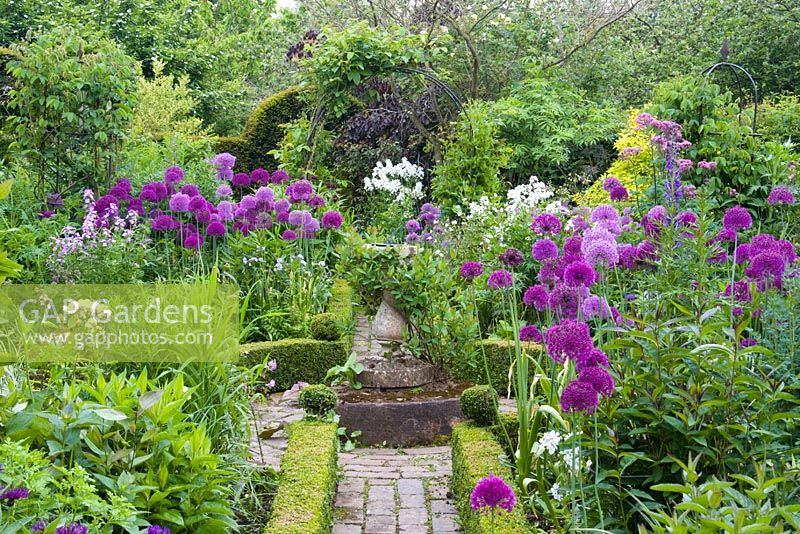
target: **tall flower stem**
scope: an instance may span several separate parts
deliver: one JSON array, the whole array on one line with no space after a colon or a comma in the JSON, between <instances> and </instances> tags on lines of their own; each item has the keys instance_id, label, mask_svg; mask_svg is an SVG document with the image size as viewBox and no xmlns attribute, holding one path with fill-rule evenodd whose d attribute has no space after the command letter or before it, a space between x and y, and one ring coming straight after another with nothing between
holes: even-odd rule
<instances>
[{"instance_id":1,"label":"tall flower stem","mask_svg":"<svg viewBox=\"0 0 800 534\"><path fill-rule=\"evenodd\" d=\"M527 356L522 353L521 342L519 338L519 326L514 295L513 285L509 293L503 295L509 310L514 336L514 342L516 361L516 395L519 426L519 438L516 463L518 483L521 492L527 496L527 490L523 482L531 472L532 462L532 456L530 438L530 409L528 383L528 363Z\"/></svg>"},{"instance_id":2,"label":"tall flower stem","mask_svg":"<svg viewBox=\"0 0 800 534\"><path fill-rule=\"evenodd\" d=\"M600 517L600 527L603 528L604 518L601 501L600 500L598 487L599 481L599 456L598 427L597 412L595 409L594 416L594 438L595 460L594 470L595 472L594 489L596 504Z\"/></svg>"}]
</instances>

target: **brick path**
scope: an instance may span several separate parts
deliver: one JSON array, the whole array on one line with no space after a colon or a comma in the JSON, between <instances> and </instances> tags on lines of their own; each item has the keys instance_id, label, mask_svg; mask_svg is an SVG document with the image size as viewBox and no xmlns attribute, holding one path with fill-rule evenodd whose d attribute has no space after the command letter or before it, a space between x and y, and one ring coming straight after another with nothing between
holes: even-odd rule
<instances>
[{"instance_id":1,"label":"brick path","mask_svg":"<svg viewBox=\"0 0 800 534\"><path fill-rule=\"evenodd\" d=\"M451 472L449 446L399 449L373 449L363 448L340 454L339 461L342 474L335 502L333 534L394 534L403 533L426 534L446 534L461 532L456 521L457 515L449 491L449 480Z\"/></svg>"}]
</instances>

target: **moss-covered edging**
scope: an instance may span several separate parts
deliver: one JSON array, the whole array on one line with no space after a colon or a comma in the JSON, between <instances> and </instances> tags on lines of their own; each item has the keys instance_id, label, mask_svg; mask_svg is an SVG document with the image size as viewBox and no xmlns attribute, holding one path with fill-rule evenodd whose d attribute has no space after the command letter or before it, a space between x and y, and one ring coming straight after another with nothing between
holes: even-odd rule
<instances>
[{"instance_id":1,"label":"moss-covered edging","mask_svg":"<svg viewBox=\"0 0 800 534\"><path fill-rule=\"evenodd\" d=\"M477 343L477 354L474 366L464 359L455 359L450 366L449 370L452 377L458 380L465 380L477 384L487 384L486 375L483 359L483 353L485 353L491 379L491 384L501 396L506 395L509 387L509 368L515 356L514 342L509 340L482 340ZM532 343L522 343L528 350L539 350L539 345Z\"/></svg>"},{"instance_id":2,"label":"moss-covered edging","mask_svg":"<svg viewBox=\"0 0 800 534\"><path fill-rule=\"evenodd\" d=\"M290 389L296 382L322 383L330 367L345 364L352 346L352 338L350 328L353 320L352 289L347 283L337 279L333 284L326 312L333 314L340 326L340 340L330 341L301 338L243 344L240 349L241 363L249 368L270 360L276 360L278 370L269 373L267 379L275 379L275 387L271 390L276 391Z\"/></svg>"},{"instance_id":3,"label":"moss-covered edging","mask_svg":"<svg viewBox=\"0 0 800 534\"><path fill-rule=\"evenodd\" d=\"M337 478L338 447L337 424L304 420L290 424L288 444L282 460L278 490L273 500L271 513L263 534L329 534L332 526L333 507Z\"/></svg>"},{"instance_id":4,"label":"moss-covered edging","mask_svg":"<svg viewBox=\"0 0 800 534\"><path fill-rule=\"evenodd\" d=\"M451 439L452 449L452 488L462 525L466 534L489 534L491 530L491 520L489 516L473 512L470 505L470 495L476 484L483 477L493 474L504 479L513 487L512 474L509 468L501 464L498 457L503 454L502 448L488 429L475 426L471 423L461 423L454 426ZM523 511L519 504L509 513L501 513L496 517L494 531L498 534L524 534L532 531L525 518Z\"/></svg>"}]
</instances>

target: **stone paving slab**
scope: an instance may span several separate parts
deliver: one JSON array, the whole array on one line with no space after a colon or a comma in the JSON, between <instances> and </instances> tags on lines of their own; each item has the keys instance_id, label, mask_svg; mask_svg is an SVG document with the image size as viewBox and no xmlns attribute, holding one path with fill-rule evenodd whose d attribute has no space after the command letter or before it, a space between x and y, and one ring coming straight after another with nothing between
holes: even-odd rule
<instances>
[{"instance_id":1,"label":"stone paving slab","mask_svg":"<svg viewBox=\"0 0 800 534\"><path fill-rule=\"evenodd\" d=\"M288 436L286 432L286 424L302 419L304 411L296 404L296 395L281 393L276 393L269 396L264 403L257 403L252 405L254 419L251 415L251 436L249 450L251 463L269 466L278 471L288 442Z\"/></svg>"},{"instance_id":2,"label":"stone paving slab","mask_svg":"<svg viewBox=\"0 0 800 534\"><path fill-rule=\"evenodd\" d=\"M397 449L381 449L361 448L339 455L339 464L342 475L336 496L332 534L450 534L462 531L457 522L457 513L448 487L451 471L449 446Z\"/></svg>"}]
</instances>

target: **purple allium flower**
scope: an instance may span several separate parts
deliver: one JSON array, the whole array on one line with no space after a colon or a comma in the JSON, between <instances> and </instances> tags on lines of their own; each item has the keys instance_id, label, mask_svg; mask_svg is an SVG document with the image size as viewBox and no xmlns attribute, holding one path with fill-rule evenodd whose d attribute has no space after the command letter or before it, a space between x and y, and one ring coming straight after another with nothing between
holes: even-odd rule
<instances>
[{"instance_id":1,"label":"purple allium flower","mask_svg":"<svg viewBox=\"0 0 800 534\"><path fill-rule=\"evenodd\" d=\"M706 170L710 170L716 168L717 166L717 162L702 160L697 163L698 168Z\"/></svg>"},{"instance_id":2,"label":"purple allium flower","mask_svg":"<svg viewBox=\"0 0 800 534\"><path fill-rule=\"evenodd\" d=\"M528 287L523 296L523 303L529 307L535 307L538 311L542 311L546 309L548 302L549 295L545 286L541 284L538 284L533 286Z\"/></svg>"},{"instance_id":3,"label":"purple allium flower","mask_svg":"<svg viewBox=\"0 0 800 534\"><path fill-rule=\"evenodd\" d=\"M551 258L553 259L544 260L537 275L537 279L544 284L551 285L560 280L563 275L565 266L563 258Z\"/></svg>"},{"instance_id":4,"label":"purple allium flower","mask_svg":"<svg viewBox=\"0 0 800 534\"><path fill-rule=\"evenodd\" d=\"M164 176L164 183L175 185L184 179L184 173L183 169L179 166L173 166L166 169Z\"/></svg>"},{"instance_id":5,"label":"purple allium flower","mask_svg":"<svg viewBox=\"0 0 800 534\"><path fill-rule=\"evenodd\" d=\"M531 225L531 229L538 235L556 235L560 233L562 229L562 225L560 220L556 216L549 213L542 213L535 217Z\"/></svg>"},{"instance_id":6,"label":"purple allium flower","mask_svg":"<svg viewBox=\"0 0 800 534\"><path fill-rule=\"evenodd\" d=\"M340 228L343 222L343 218L340 212L334 210L326 212L322 215L322 227L326 229L336 229Z\"/></svg>"},{"instance_id":7,"label":"purple allium flower","mask_svg":"<svg viewBox=\"0 0 800 534\"><path fill-rule=\"evenodd\" d=\"M698 221L697 217L690 211L682 211L676 215L675 219L677 224L684 227L693 227L697 225Z\"/></svg>"},{"instance_id":8,"label":"purple allium flower","mask_svg":"<svg viewBox=\"0 0 800 534\"><path fill-rule=\"evenodd\" d=\"M170 198L169 203L169 207L171 211L178 212L185 212L189 211L190 197L183 193L176 193Z\"/></svg>"},{"instance_id":9,"label":"purple allium flower","mask_svg":"<svg viewBox=\"0 0 800 534\"><path fill-rule=\"evenodd\" d=\"M611 200L617 202L623 202L629 199L629 194L628 189L623 186L619 186L612 189L609 193Z\"/></svg>"},{"instance_id":10,"label":"purple allium flower","mask_svg":"<svg viewBox=\"0 0 800 534\"><path fill-rule=\"evenodd\" d=\"M293 241L297 239L297 235L294 231L286 229L281 235L281 238L285 241Z\"/></svg>"},{"instance_id":11,"label":"purple allium flower","mask_svg":"<svg viewBox=\"0 0 800 534\"><path fill-rule=\"evenodd\" d=\"M610 205L605 204L595 207L590 216L590 220L597 223L604 222L618 222L620 217L617 209Z\"/></svg>"},{"instance_id":12,"label":"purple allium flower","mask_svg":"<svg viewBox=\"0 0 800 534\"><path fill-rule=\"evenodd\" d=\"M198 195L190 198L189 207L188 205L190 211L196 212L200 210L208 209L208 202L200 195Z\"/></svg>"},{"instance_id":13,"label":"purple allium flower","mask_svg":"<svg viewBox=\"0 0 800 534\"><path fill-rule=\"evenodd\" d=\"M502 263L508 267L512 267L520 265L524 262L524 258L522 253L516 248L510 247L505 251L501 254L500 254L498 258Z\"/></svg>"},{"instance_id":14,"label":"purple allium flower","mask_svg":"<svg viewBox=\"0 0 800 534\"><path fill-rule=\"evenodd\" d=\"M561 394L560 401L561 410L566 413L579 412L583 412L590 414L596 410L599 401L597 392L591 384L578 380L574 380L565 387Z\"/></svg>"},{"instance_id":15,"label":"purple allium flower","mask_svg":"<svg viewBox=\"0 0 800 534\"><path fill-rule=\"evenodd\" d=\"M200 193L198 187L194 184L186 184L180 188L180 193L184 194L190 197L198 196Z\"/></svg>"},{"instance_id":16,"label":"purple allium flower","mask_svg":"<svg viewBox=\"0 0 800 534\"><path fill-rule=\"evenodd\" d=\"M415 219L411 219L406 222L405 227L407 231L407 232L411 232L418 233L422 230L422 227L420 223Z\"/></svg>"},{"instance_id":17,"label":"purple allium flower","mask_svg":"<svg viewBox=\"0 0 800 534\"><path fill-rule=\"evenodd\" d=\"M158 214L151 222L151 229L156 232L163 232L175 230L179 227L179 222L173 217L169 215L165 214Z\"/></svg>"},{"instance_id":18,"label":"purple allium flower","mask_svg":"<svg viewBox=\"0 0 800 534\"><path fill-rule=\"evenodd\" d=\"M262 168L257 168L251 172L251 180L253 183L260 184L264 185L270 183L270 173Z\"/></svg>"},{"instance_id":19,"label":"purple allium flower","mask_svg":"<svg viewBox=\"0 0 800 534\"><path fill-rule=\"evenodd\" d=\"M752 225L752 219L747 209L740 206L737 206L727 209L723 217L723 224L724 228L736 231L749 229Z\"/></svg>"},{"instance_id":20,"label":"purple allium flower","mask_svg":"<svg viewBox=\"0 0 800 534\"><path fill-rule=\"evenodd\" d=\"M598 318L602 320L605 320L611 317L611 310L606 300L602 297L595 295L589 295L583 302L581 306L583 315L585 319Z\"/></svg>"},{"instance_id":21,"label":"purple allium flower","mask_svg":"<svg viewBox=\"0 0 800 534\"><path fill-rule=\"evenodd\" d=\"M785 186L776 186L771 191L767 199L768 205L791 205L795 204L795 197L791 189Z\"/></svg>"},{"instance_id":22,"label":"purple allium flower","mask_svg":"<svg viewBox=\"0 0 800 534\"><path fill-rule=\"evenodd\" d=\"M285 192L291 203L296 203L302 201L308 201L314 193L313 185L307 180L301 179L287 187Z\"/></svg>"},{"instance_id":23,"label":"purple allium flower","mask_svg":"<svg viewBox=\"0 0 800 534\"><path fill-rule=\"evenodd\" d=\"M324 207L326 204L326 202L323 197L322 197L318 195L313 195L308 201L308 205L312 207Z\"/></svg>"},{"instance_id":24,"label":"purple allium flower","mask_svg":"<svg viewBox=\"0 0 800 534\"><path fill-rule=\"evenodd\" d=\"M223 236L225 235L227 231L225 225L218 221L214 221L209 224L206 229L206 235L214 237Z\"/></svg>"},{"instance_id":25,"label":"purple allium flower","mask_svg":"<svg viewBox=\"0 0 800 534\"><path fill-rule=\"evenodd\" d=\"M576 367L579 372L588 368L601 366L608 367L609 363L606 354L598 348L593 348L590 350L582 353L575 359Z\"/></svg>"},{"instance_id":26,"label":"purple allium flower","mask_svg":"<svg viewBox=\"0 0 800 534\"><path fill-rule=\"evenodd\" d=\"M305 220L302 226L303 233L305 237L313 237L316 232L320 230L320 225L318 220L310 216L307 220Z\"/></svg>"},{"instance_id":27,"label":"purple allium flower","mask_svg":"<svg viewBox=\"0 0 800 534\"><path fill-rule=\"evenodd\" d=\"M781 280L786 268L786 262L783 256L778 252L762 252L754 257L751 261L749 267L745 271L748 276L760 281L773 281L777 287L781 287Z\"/></svg>"},{"instance_id":28,"label":"purple allium flower","mask_svg":"<svg viewBox=\"0 0 800 534\"><path fill-rule=\"evenodd\" d=\"M559 253L558 247L555 242L549 239L540 239L533 244L531 251L532 257L538 261L542 261L544 260L558 257Z\"/></svg>"},{"instance_id":29,"label":"purple allium flower","mask_svg":"<svg viewBox=\"0 0 800 534\"><path fill-rule=\"evenodd\" d=\"M575 235L571 236L564 241L563 249L566 256L579 257L581 256L581 246L583 240L581 236Z\"/></svg>"},{"instance_id":30,"label":"purple allium flower","mask_svg":"<svg viewBox=\"0 0 800 534\"><path fill-rule=\"evenodd\" d=\"M439 208L434 206L429 203L424 203L421 207L420 219L428 224L434 224L439 218L441 213Z\"/></svg>"},{"instance_id":31,"label":"purple allium flower","mask_svg":"<svg viewBox=\"0 0 800 534\"><path fill-rule=\"evenodd\" d=\"M548 299L548 305L556 314L561 319L576 319L577 317L581 298L586 291L584 287L574 288L558 283L549 294Z\"/></svg>"},{"instance_id":32,"label":"purple allium flower","mask_svg":"<svg viewBox=\"0 0 800 534\"><path fill-rule=\"evenodd\" d=\"M710 240L710 243L721 242L734 242L737 238L737 232L730 228L722 228L716 236Z\"/></svg>"},{"instance_id":33,"label":"purple allium flower","mask_svg":"<svg viewBox=\"0 0 800 534\"><path fill-rule=\"evenodd\" d=\"M612 266L618 263L619 259L619 255L616 244L612 242L601 240L594 240L589 242L584 241L583 254L586 260L593 265L601 265Z\"/></svg>"},{"instance_id":34,"label":"purple allium flower","mask_svg":"<svg viewBox=\"0 0 800 534\"><path fill-rule=\"evenodd\" d=\"M255 197L258 202L267 203L271 203L274 199L274 191L270 188L265 186L261 186L255 193Z\"/></svg>"},{"instance_id":35,"label":"purple allium flower","mask_svg":"<svg viewBox=\"0 0 800 534\"><path fill-rule=\"evenodd\" d=\"M169 528L158 525L150 525L147 530L147 534L170 534L170 532Z\"/></svg>"},{"instance_id":36,"label":"purple allium flower","mask_svg":"<svg viewBox=\"0 0 800 534\"><path fill-rule=\"evenodd\" d=\"M277 213L288 213L291 207L291 203L286 199L280 199L274 203L274 208Z\"/></svg>"},{"instance_id":37,"label":"purple allium flower","mask_svg":"<svg viewBox=\"0 0 800 534\"><path fill-rule=\"evenodd\" d=\"M277 169L272 173L271 178L272 183L277 184L281 184L291 179L284 169Z\"/></svg>"},{"instance_id":38,"label":"purple allium flower","mask_svg":"<svg viewBox=\"0 0 800 534\"><path fill-rule=\"evenodd\" d=\"M603 188L605 191L610 193L612 190L618 187L623 187L621 182L615 177L610 176L604 180L603 184Z\"/></svg>"},{"instance_id":39,"label":"purple allium flower","mask_svg":"<svg viewBox=\"0 0 800 534\"><path fill-rule=\"evenodd\" d=\"M417 233L413 232L409 232L404 240L408 243L414 243L419 241L420 237Z\"/></svg>"},{"instance_id":40,"label":"purple allium flower","mask_svg":"<svg viewBox=\"0 0 800 534\"><path fill-rule=\"evenodd\" d=\"M521 341L526 341L539 343L543 341L543 336L539 329L535 325L527 324L521 328L519 333L519 337Z\"/></svg>"},{"instance_id":41,"label":"purple allium flower","mask_svg":"<svg viewBox=\"0 0 800 534\"><path fill-rule=\"evenodd\" d=\"M602 367L586 367L581 370L579 376L579 381L589 384L598 393L606 397L610 397L613 393L615 385L613 377Z\"/></svg>"},{"instance_id":42,"label":"purple allium flower","mask_svg":"<svg viewBox=\"0 0 800 534\"><path fill-rule=\"evenodd\" d=\"M183 247L190 250L199 250L203 245L203 237L198 233L189 233L185 238L183 242Z\"/></svg>"},{"instance_id":43,"label":"purple allium flower","mask_svg":"<svg viewBox=\"0 0 800 534\"><path fill-rule=\"evenodd\" d=\"M48 219L52 217L53 217L54 213L53 211L47 210L43 210L38 213L38 218L41 219Z\"/></svg>"},{"instance_id":44,"label":"purple allium flower","mask_svg":"<svg viewBox=\"0 0 800 534\"><path fill-rule=\"evenodd\" d=\"M233 194L232 188L227 184L223 184L216 188L215 195L217 197L228 197Z\"/></svg>"},{"instance_id":45,"label":"purple allium flower","mask_svg":"<svg viewBox=\"0 0 800 534\"><path fill-rule=\"evenodd\" d=\"M723 264L727 263L728 259L728 252L724 250L720 250L707 259L707 263L714 264Z\"/></svg>"},{"instance_id":46,"label":"purple allium flower","mask_svg":"<svg viewBox=\"0 0 800 534\"><path fill-rule=\"evenodd\" d=\"M587 323L567 319L550 327L545 334L545 341L547 348L548 354L552 359L558 363L562 363L568 358L578 360L582 354L587 353L593 349L593 343Z\"/></svg>"},{"instance_id":47,"label":"purple allium flower","mask_svg":"<svg viewBox=\"0 0 800 534\"><path fill-rule=\"evenodd\" d=\"M39 521L31 525L31 530L30 528L31 533L39 532L43 532L46 528L48 524L46 521Z\"/></svg>"},{"instance_id":48,"label":"purple allium flower","mask_svg":"<svg viewBox=\"0 0 800 534\"><path fill-rule=\"evenodd\" d=\"M84 525L77 523L73 523L73 524L61 526L56 529L56 534L88 534L88 527Z\"/></svg>"},{"instance_id":49,"label":"purple allium flower","mask_svg":"<svg viewBox=\"0 0 800 534\"><path fill-rule=\"evenodd\" d=\"M472 280L483 274L483 268L480 262L466 262L462 264L460 270L460 274L462 278L468 281Z\"/></svg>"},{"instance_id":50,"label":"purple allium flower","mask_svg":"<svg viewBox=\"0 0 800 534\"><path fill-rule=\"evenodd\" d=\"M236 157L227 152L223 152L215 155L211 160L211 164L219 168L226 168L230 169L234 167L236 159Z\"/></svg>"},{"instance_id":51,"label":"purple allium flower","mask_svg":"<svg viewBox=\"0 0 800 534\"><path fill-rule=\"evenodd\" d=\"M567 265L564 271L564 280L567 285L571 287L577 287L581 286L585 287L589 287L595 283L597 279L597 274L592 265L583 260L579 260Z\"/></svg>"},{"instance_id":52,"label":"purple allium flower","mask_svg":"<svg viewBox=\"0 0 800 534\"><path fill-rule=\"evenodd\" d=\"M240 172L233 175L231 182L232 186L242 188L249 187L251 183L250 177L245 173Z\"/></svg>"},{"instance_id":53,"label":"purple allium flower","mask_svg":"<svg viewBox=\"0 0 800 534\"><path fill-rule=\"evenodd\" d=\"M512 274L505 270L501 269L493 272L490 275L487 282L488 287L494 289L499 289L508 287L512 287L513 281Z\"/></svg>"},{"instance_id":54,"label":"purple allium flower","mask_svg":"<svg viewBox=\"0 0 800 534\"><path fill-rule=\"evenodd\" d=\"M473 511L479 511L486 508L492 509L501 508L510 513L516 503L516 498L514 492L511 488L503 479L492 474L490 475L478 481L470 496L470 503Z\"/></svg>"}]
</instances>

